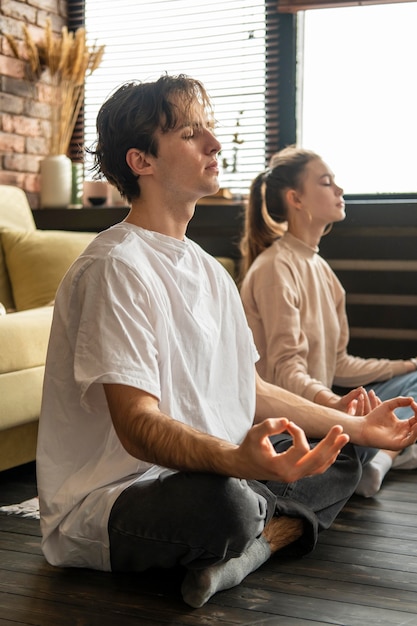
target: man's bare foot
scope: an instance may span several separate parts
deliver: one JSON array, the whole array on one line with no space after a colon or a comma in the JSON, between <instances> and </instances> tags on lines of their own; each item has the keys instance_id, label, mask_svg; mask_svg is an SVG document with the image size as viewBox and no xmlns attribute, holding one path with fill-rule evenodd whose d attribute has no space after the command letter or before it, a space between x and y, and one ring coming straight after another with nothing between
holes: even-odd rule
<instances>
[{"instance_id":1,"label":"man's bare foot","mask_svg":"<svg viewBox=\"0 0 417 626\"><path fill-rule=\"evenodd\" d=\"M303 533L303 523L301 519L282 516L283 517L273 517L267 525L266 525L262 534L270 546L271 552L272 554L292 543L301 537Z\"/></svg>"}]
</instances>

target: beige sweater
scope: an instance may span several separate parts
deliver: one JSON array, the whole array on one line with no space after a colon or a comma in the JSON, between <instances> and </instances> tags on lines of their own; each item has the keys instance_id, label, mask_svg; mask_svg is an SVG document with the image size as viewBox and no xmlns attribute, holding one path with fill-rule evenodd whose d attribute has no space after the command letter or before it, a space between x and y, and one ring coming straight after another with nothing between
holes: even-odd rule
<instances>
[{"instance_id":1,"label":"beige sweater","mask_svg":"<svg viewBox=\"0 0 417 626\"><path fill-rule=\"evenodd\" d=\"M252 330L257 348L261 357L257 365L259 374L266 380L311 400L322 390L331 388L333 384L345 387L354 387L388 379L405 372L403 360L365 359L347 354L349 331L345 305L345 291L329 265L318 253L318 248L313 249L287 232L255 260L242 284L241 295L249 324Z\"/></svg>"}]
</instances>

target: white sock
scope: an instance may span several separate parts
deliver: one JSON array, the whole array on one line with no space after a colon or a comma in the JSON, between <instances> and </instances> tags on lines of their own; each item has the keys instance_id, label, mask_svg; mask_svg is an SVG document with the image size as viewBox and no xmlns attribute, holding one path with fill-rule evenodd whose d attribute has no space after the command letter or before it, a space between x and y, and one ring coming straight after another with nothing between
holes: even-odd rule
<instances>
[{"instance_id":1,"label":"white sock","mask_svg":"<svg viewBox=\"0 0 417 626\"><path fill-rule=\"evenodd\" d=\"M405 449L398 455L396 457L393 462L392 467L394 469L409 470L417 468L417 445L413 444Z\"/></svg>"},{"instance_id":2,"label":"white sock","mask_svg":"<svg viewBox=\"0 0 417 626\"><path fill-rule=\"evenodd\" d=\"M266 562L271 555L271 550L269 544L261 534L240 557L230 559L229 561L200 570L188 570L181 588L183 598L186 603L195 608L203 606L216 592L236 586L249 574Z\"/></svg>"},{"instance_id":3,"label":"white sock","mask_svg":"<svg viewBox=\"0 0 417 626\"><path fill-rule=\"evenodd\" d=\"M363 467L363 471L361 479L355 491L356 494L366 497L372 497L378 492L385 476L391 467L392 465L392 459L388 454L382 451L379 451L372 460Z\"/></svg>"}]
</instances>

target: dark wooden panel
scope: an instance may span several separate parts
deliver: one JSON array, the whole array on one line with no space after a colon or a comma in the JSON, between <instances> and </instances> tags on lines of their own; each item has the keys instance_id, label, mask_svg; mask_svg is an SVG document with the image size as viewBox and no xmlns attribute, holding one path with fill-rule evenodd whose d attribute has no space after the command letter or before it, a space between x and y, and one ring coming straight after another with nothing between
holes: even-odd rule
<instances>
[{"instance_id":1,"label":"dark wooden panel","mask_svg":"<svg viewBox=\"0 0 417 626\"><path fill-rule=\"evenodd\" d=\"M411 357L417 355L417 341L403 340L393 340L369 337L365 338L362 337L358 338L351 337L349 344L349 352L354 355L361 356L365 358L384 358L401 359Z\"/></svg>"},{"instance_id":2,"label":"dark wooden panel","mask_svg":"<svg viewBox=\"0 0 417 626\"><path fill-rule=\"evenodd\" d=\"M355 228L343 227L335 228L320 241L320 253L326 260L339 259L400 259L408 260L417 259L417 231L414 227L408 228L385 228L363 229L359 226Z\"/></svg>"},{"instance_id":3,"label":"dark wooden panel","mask_svg":"<svg viewBox=\"0 0 417 626\"><path fill-rule=\"evenodd\" d=\"M340 270L334 269L335 272L348 294L376 294L399 295L417 295L417 272L385 271L377 271L358 269Z\"/></svg>"},{"instance_id":4,"label":"dark wooden panel","mask_svg":"<svg viewBox=\"0 0 417 626\"><path fill-rule=\"evenodd\" d=\"M382 328L405 329L416 329L417 307L413 306L365 305L348 305L347 306L348 319L351 327L357 327L355 326Z\"/></svg>"},{"instance_id":5,"label":"dark wooden panel","mask_svg":"<svg viewBox=\"0 0 417 626\"><path fill-rule=\"evenodd\" d=\"M388 201L348 201L346 207L346 220L334 225L332 231L320 242L320 252L329 262L347 292L347 311L353 336L356 328L371 328L368 336L352 337L349 348L352 353L367 357L372 356L394 358L402 358L416 354L417 343L399 336L398 330L417 331L417 307L414 303L417 293L417 202L393 199ZM373 329L393 329L391 338L372 338ZM380 296L380 302L372 296ZM366 296L371 296L367 302Z\"/></svg>"},{"instance_id":6,"label":"dark wooden panel","mask_svg":"<svg viewBox=\"0 0 417 626\"><path fill-rule=\"evenodd\" d=\"M397 227L417 227L417 201L404 200L398 199L381 199L372 201L350 200L346 201L346 217L343 222L335 225L334 228L342 228L351 226L370 227L386 227L390 228Z\"/></svg>"}]
</instances>

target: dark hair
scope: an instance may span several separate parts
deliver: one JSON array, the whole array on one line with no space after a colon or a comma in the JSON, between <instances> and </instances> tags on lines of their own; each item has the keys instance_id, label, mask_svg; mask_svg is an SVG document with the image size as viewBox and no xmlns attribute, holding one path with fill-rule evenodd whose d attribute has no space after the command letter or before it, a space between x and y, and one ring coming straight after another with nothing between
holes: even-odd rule
<instances>
[{"instance_id":1,"label":"dark hair","mask_svg":"<svg viewBox=\"0 0 417 626\"><path fill-rule=\"evenodd\" d=\"M130 201L140 196L138 176L133 173L126 162L126 155L129 149L135 148L157 157L158 149L156 132L159 128L163 133L173 129L186 117L191 107L197 103L201 104L202 108L212 114L212 109L209 97L202 83L184 75L173 76L163 75L156 81L147 83L135 81L126 83L117 89L100 108L96 121L97 137L95 148L88 151L94 158L93 170L98 175L103 174L109 182L118 188L119 192Z\"/></svg>"},{"instance_id":2,"label":"dark hair","mask_svg":"<svg viewBox=\"0 0 417 626\"><path fill-rule=\"evenodd\" d=\"M240 249L242 257L240 272L242 279L257 256L283 234L284 230L283 225L287 220L287 207L285 201L285 192L289 189L301 190L306 166L311 161L320 157L312 151L293 146L289 146L272 156L269 168L254 179L252 183L246 207L244 229L240 244Z\"/></svg>"}]
</instances>

